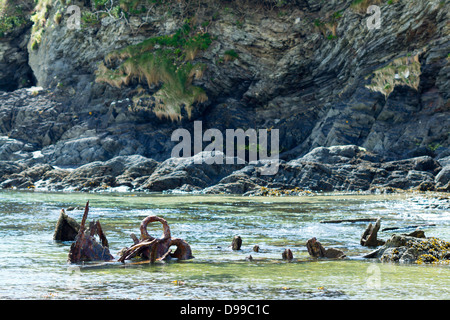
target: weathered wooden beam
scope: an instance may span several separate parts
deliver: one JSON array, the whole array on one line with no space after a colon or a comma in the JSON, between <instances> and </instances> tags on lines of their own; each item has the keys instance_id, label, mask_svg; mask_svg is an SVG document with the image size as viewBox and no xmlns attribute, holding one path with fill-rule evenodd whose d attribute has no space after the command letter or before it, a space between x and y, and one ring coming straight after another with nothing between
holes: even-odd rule
<instances>
[{"instance_id":1,"label":"weathered wooden beam","mask_svg":"<svg viewBox=\"0 0 450 320\"><path fill-rule=\"evenodd\" d=\"M370 222L375 221L378 219L376 218L357 218L353 219L348 219L330 220L324 220L319 222L322 223L344 223L348 222L352 223L363 222Z\"/></svg>"},{"instance_id":2,"label":"weathered wooden beam","mask_svg":"<svg viewBox=\"0 0 450 320\"><path fill-rule=\"evenodd\" d=\"M91 225L91 229L88 235L86 229L86 222L89 210L89 201L87 201L79 231L74 242L71 246L68 257L69 262L74 263L78 263L84 261L93 261L98 260L109 261L115 258L110 254L106 237L102 229L99 221L93 222ZM102 243L100 245L95 239L95 235L98 235Z\"/></svg>"}]
</instances>

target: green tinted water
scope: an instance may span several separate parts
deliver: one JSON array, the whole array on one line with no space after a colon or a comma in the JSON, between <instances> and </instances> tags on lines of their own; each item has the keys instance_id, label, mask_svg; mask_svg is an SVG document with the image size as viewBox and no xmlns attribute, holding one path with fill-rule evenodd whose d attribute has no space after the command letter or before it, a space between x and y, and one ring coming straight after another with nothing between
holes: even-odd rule
<instances>
[{"instance_id":1,"label":"green tinted water","mask_svg":"<svg viewBox=\"0 0 450 320\"><path fill-rule=\"evenodd\" d=\"M426 235L450 240L450 211L433 204L434 199L423 195L328 195L278 198L229 196L59 193L15 192L0 192L0 298L5 299L450 299L450 266L384 264L359 257L372 250L359 245L359 241L367 223L322 224L322 220L382 217L382 227L403 227L423 223L433 223L437 226L424 228ZM129 233L139 234L140 221L148 215L159 215L169 222L173 236L187 240L191 246L195 259L187 261L137 265L116 263L89 263L82 265L68 265L66 261L71 242L56 242L51 239L61 208L72 206L83 206L88 199L91 206L89 219L99 219L109 241L111 253L116 257L119 250L132 244ZM304 243L311 237L316 237L324 246L342 249L349 258L341 261L310 259ZM233 252L229 246L234 235L240 235L243 240L242 250ZM290 248L294 255L294 262L282 262L281 255L285 248ZM160 224L151 224L148 229L150 234L159 237L162 233ZM75 210L67 213L80 222L83 210ZM386 231L379 234L379 238L386 239L394 233ZM257 244L261 248L259 253L253 252L252 247ZM254 261L245 260L251 254Z\"/></svg>"}]
</instances>

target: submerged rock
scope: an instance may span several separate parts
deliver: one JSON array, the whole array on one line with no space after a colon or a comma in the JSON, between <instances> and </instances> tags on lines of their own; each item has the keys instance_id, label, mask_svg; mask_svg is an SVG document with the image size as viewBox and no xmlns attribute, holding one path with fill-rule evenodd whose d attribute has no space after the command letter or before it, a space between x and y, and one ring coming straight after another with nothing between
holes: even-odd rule
<instances>
[{"instance_id":1,"label":"submerged rock","mask_svg":"<svg viewBox=\"0 0 450 320\"><path fill-rule=\"evenodd\" d=\"M293 260L293 254L291 250L289 249L285 249L283 253L282 254L282 258L283 260L287 260L289 261Z\"/></svg>"},{"instance_id":2,"label":"submerged rock","mask_svg":"<svg viewBox=\"0 0 450 320\"><path fill-rule=\"evenodd\" d=\"M307 241L306 246L310 255L311 256L315 258L345 258L346 256L343 251L339 250L340 249L331 248L325 249L321 243L314 237Z\"/></svg>"}]
</instances>

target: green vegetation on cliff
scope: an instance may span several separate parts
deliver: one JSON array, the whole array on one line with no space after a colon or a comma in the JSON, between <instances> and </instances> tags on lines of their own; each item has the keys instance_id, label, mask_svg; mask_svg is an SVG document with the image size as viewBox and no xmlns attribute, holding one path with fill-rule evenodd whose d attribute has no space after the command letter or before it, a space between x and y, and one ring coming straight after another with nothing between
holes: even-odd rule
<instances>
[{"instance_id":1,"label":"green vegetation on cliff","mask_svg":"<svg viewBox=\"0 0 450 320\"><path fill-rule=\"evenodd\" d=\"M30 1L18 1L4 0L0 0L0 38L4 37L10 32L11 32L17 28L24 26L28 21L27 15L31 8Z\"/></svg>"},{"instance_id":2,"label":"green vegetation on cliff","mask_svg":"<svg viewBox=\"0 0 450 320\"><path fill-rule=\"evenodd\" d=\"M411 88L418 89L421 72L421 66L419 60L419 55L406 55L408 56L396 59L386 66L382 68L375 70L370 84L366 86L368 88L374 91L378 91L382 93L387 97L393 91L395 86L402 85L410 86Z\"/></svg>"},{"instance_id":3,"label":"green vegetation on cliff","mask_svg":"<svg viewBox=\"0 0 450 320\"><path fill-rule=\"evenodd\" d=\"M192 85L193 78L200 79L206 66L200 63L196 64L192 63L198 53L208 48L212 41L208 33L197 32L195 25L188 20L175 34L149 38L136 45L132 45L120 50L111 53L105 57L105 62L100 63L96 75L96 82L104 82L119 88L128 85L136 79L139 83L146 83L150 89L155 85L161 85L159 89L153 96L157 102L153 110L158 116L179 119L181 115L181 108L183 104L189 116L191 115L192 107L195 103L205 102L208 98L203 89Z\"/></svg>"},{"instance_id":4,"label":"green vegetation on cliff","mask_svg":"<svg viewBox=\"0 0 450 320\"><path fill-rule=\"evenodd\" d=\"M30 40L32 50L36 50L39 46L41 42L42 35L44 31L47 24L49 13L51 8L53 4L53 0L38 0L34 9L34 13L31 17L33 24L31 32L31 42Z\"/></svg>"}]
</instances>

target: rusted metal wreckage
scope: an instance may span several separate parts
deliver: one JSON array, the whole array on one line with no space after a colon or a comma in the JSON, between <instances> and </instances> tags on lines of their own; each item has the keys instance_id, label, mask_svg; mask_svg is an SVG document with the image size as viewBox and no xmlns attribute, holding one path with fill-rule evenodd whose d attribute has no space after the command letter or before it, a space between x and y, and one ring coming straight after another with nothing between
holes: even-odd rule
<instances>
[{"instance_id":1,"label":"rusted metal wreckage","mask_svg":"<svg viewBox=\"0 0 450 320\"><path fill-rule=\"evenodd\" d=\"M179 260L185 260L194 258L189 244L185 240L178 238L172 238L169 225L166 220L157 216L148 216L141 222L140 229L141 237L139 240L133 233L131 236L134 243L128 248L124 248L118 261L124 262L137 256L152 263L156 261L167 260L171 258L176 258ZM79 230L71 247L69 253L69 262L73 263L77 263L85 261L110 261L114 259L109 250L109 244L99 221L92 221L87 230L86 226L86 222L89 210L89 200L86 204ZM148 224L154 222L160 222L163 227L163 236L160 240L149 235L147 229ZM175 245L177 248L174 253L170 248ZM97 242L95 236L99 237L101 243Z\"/></svg>"}]
</instances>

